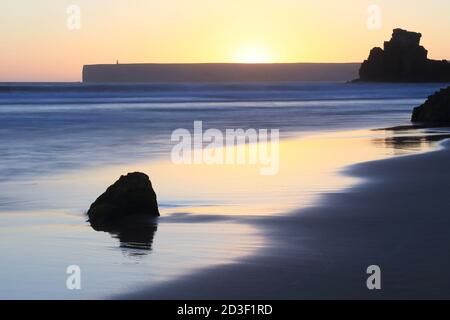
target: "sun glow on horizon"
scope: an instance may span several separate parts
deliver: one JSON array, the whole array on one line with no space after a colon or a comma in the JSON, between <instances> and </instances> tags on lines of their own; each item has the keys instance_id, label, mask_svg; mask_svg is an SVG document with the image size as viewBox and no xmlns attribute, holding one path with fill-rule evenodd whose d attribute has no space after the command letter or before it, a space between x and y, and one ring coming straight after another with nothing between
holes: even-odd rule
<instances>
[{"instance_id":1,"label":"sun glow on horizon","mask_svg":"<svg viewBox=\"0 0 450 320\"><path fill-rule=\"evenodd\" d=\"M43 0L35 1L1 0L0 12L4 13L1 19L0 81L81 81L83 65L121 62L136 63L284 63L304 62L319 63L344 62L361 62L366 59L371 49L382 44L391 37L392 29L398 27L423 33L422 44L429 52L430 58L440 60L450 58L450 44L442 35L450 32L450 21L448 17L450 0L430 0L425 2L417 0L379 0L375 2L383 9L381 30L370 30L367 26L367 8L370 2L358 0L339 1L331 0L304 1L282 0L213 1L203 0L188 1L184 0L162 1L125 0L96 1L89 0L65 1ZM74 2L81 8L80 29L71 30L66 23L72 18L67 12L68 6Z\"/></svg>"},{"instance_id":2,"label":"sun glow on horizon","mask_svg":"<svg viewBox=\"0 0 450 320\"><path fill-rule=\"evenodd\" d=\"M238 48L234 53L233 58L233 62L240 63L270 63L274 61L273 55L271 51L267 47L260 45L248 45Z\"/></svg>"}]
</instances>

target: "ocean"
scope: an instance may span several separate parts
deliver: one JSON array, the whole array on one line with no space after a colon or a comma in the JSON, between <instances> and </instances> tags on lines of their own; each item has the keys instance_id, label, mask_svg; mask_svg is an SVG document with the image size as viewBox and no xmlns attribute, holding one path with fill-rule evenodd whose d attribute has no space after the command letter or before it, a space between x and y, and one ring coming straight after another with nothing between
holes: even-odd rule
<instances>
[{"instance_id":1,"label":"ocean","mask_svg":"<svg viewBox=\"0 0 450 320\"><path fill-rule=\"evenodd\" d=\"M0 271L0 298L65 299L103 298L187 276L195 270L234 262L266 246L263 232L250 223L259 216L290 214L291 210L314 205L325 193L336 192L359 182L342 174L341 170L350 164L422 151L429 145L419 138L424 132L402 132L374 131L370 129L408 125L412 108L419 105L431 94L445 85L434 84L271 83L243 84L141 84L5 83L0 85ZM193 130L194 121L202 121L205 130L213 128L222 131L231 128L278 129L280 133L280 172L275 176L263 177L254 166L192 165L175 165L171 160L171 133L178 128ZM162 216L156 226L147 231L145 239L94 231L86 220L85 212L96 198L121 175L131 171L143 171L149 175L157 194ZM78 265L82 271L82 290L67 290L67 266Z\"/></svg>"}]
</instances>

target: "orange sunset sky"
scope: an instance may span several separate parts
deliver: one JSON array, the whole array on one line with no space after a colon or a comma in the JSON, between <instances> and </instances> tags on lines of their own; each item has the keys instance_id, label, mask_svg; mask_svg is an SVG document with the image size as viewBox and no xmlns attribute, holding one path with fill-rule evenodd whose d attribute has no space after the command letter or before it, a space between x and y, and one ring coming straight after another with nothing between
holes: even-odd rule
<instances>
[{"instance_id":1,"label":"orange sunset sky","mask_svg":"<svg viewBox=\"0 0 450 320\"><path fill-rule=\"evenodd\" d=\"M0 5L0 81L80 81L83 64L107 63L160 62L180 63L185 62L359 62L366 58L370 49L375 46L382 46L384 40L388 40L393 28L400 27L423 33L422 43L429 51L429 57L436 59L450 58L450 18L450 0L380 0L376 1L356 0L188 0L69 0L1 0ZM367 27L369 5L377 5L381 11L381 29L371 29ZM71 30L67 25L69 16L67 10L71 4L80 7L80 29Z\"/></svg>"}]
</instances>

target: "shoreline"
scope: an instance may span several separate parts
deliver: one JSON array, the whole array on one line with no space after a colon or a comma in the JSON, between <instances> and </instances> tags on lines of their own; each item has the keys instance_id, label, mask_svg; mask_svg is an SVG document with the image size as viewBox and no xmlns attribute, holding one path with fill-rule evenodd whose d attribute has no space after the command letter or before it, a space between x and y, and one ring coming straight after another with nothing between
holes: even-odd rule
<instances>
[{"instance_id":1,"label":"shoreline","mask_svg":"<svg viewBox=\"0 0 450 320\"><path fill-rule=\"evenodd\" d=\"M284 216L250 218L250 222L258 227L265 234L269 247L236 263L204 270L153 288L114 297L121 299L341 299L345 298L382 299L391 298L396 299L449 298L450 280L450 259L445 248L438 244L450 242L448 231L450 219L444 212L449 212L450 204L435 199L445 199L449 186L450 169L447 165L450 154L450 142L446 140L430 151L355 164L345 169L345 174L365 180L356 186L337 192L322 195L320 203L316 206L299 210ZM369 291L366 287L366 268L372 264L380 265L382 274L382 291Z\"/></svg>"},{"instance_id":2,"label":"shoreline","mask_svg":"<svg viewBox=\"0 0 450 320\"><path fill-rule=\"evenodd\" d=\"M320 229L302 223L306 220L294 219L297 212L304 213L297 208L314 208L328 199L328 195L354 189L358 190L366 179L342 174L343 170L359 163L425 152L436 149L436 142L449 137L446 130L400 130L395 133L365 129L315 133L310 135L287 138L283 141L281 150L289 151L280 180L267 182L254 180L258 170L248 176L253 182L240 191L229 188L233 181L228 181L215 193L238 203L214 202L209 192L217 182L197 178L193 181L189 168L175 168L166 162L140 163L129 167L113 166L92 172L91 170L55 177L40 185L53 199L55 192L71 181L72 189L83 191L70 197L75 203L80 199L104 190L104 186L125 169L131 172L142 169L146 172L161 173L153 177L159 187L161 194L168 194L178 182L181 187L181 194L192 202L186 202L176 197L178 191L167 198L173 200L164 202L166 214L161 217L150 241L145 240L141 248L135 248L135 241L143 240L122 239L114 234L93 231L76 212L57 212L50 222L45 211L33 216L34 238L57 244L49 256L47 245L36 245L32 255L54 259L50 269L42 269L49 274L57 274L54 269L73 262L71 254L77 253L77 259L88 277L101 272L103 277L89 278L90 288L82 292L62 295L57 282L48 285L40 284L34 287L48 287L47 298L57 296L69 299L78 298L104 299L108 297L127 297L141 289L147 292L153 292L180 280L184 282L199 273L212 271L225 266L238 271L245 265L267 265L269 272L279 273L278 260L283 262L282 273L296 277L294 272L284 272L297 265L288 258L299 249L285 244L298 237L298 231L303 234ZM225 177L248 177L242 172L222 172L229 169L219 166L215 169L199 167L195 170L211 173L205 176L213 177L218 174L217 170L226 174L217 176L223 182ZM2 217L3 221L17 223L19 235L31 226L14 213ZM20 249L21 254L7 255L11 266L26 263L31 265L27 251ZM78 241L61 241L59 232L52 231L55 225ZM290 287L281 279L278 287L280 292ZM17 239L17 234L13 228L8 228L10 239ZM190 185L196 180L196 187L187 192L184 186ZM18 271L26 282L26 267ZM165 172L171 172L176 181L169 180ZM284 184L284 192L278 193L280 188L272 187ZM268 290L263 297L272 298L272 291ZM5 246L3 252L14 251L11 246ZM257 282L254 288L263 293L265 288L259 288ZM41 192L38 199L45 200L46 196ZM313 252L304 254L308 257L318 255ZM36 298L35 292L31 290L29 297ZM38 259L32 261L35 265L43 262ZM89 256L89 252L96 252L95 258ZM104 277L112 280L107 284ZM326 217L325 222L334 220ZM205 297L200 294L194 299ZM266 196L260 196L264 189ZM64 191L59 198L64 199Z\"/></svg>"}]
</instances>

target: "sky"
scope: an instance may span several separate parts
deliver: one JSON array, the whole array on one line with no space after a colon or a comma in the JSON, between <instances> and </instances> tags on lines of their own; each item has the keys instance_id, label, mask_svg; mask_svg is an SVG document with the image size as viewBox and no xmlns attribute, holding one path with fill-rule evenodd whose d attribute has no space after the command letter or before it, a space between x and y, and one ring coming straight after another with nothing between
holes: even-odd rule
<instances>
[{"instance_id":1,"label":"sky","mask_svg":"<svg viewBox=\"0 0 450 320\"><path fill-rule=\"evenodd\" d=\"M385 40L389 40L393 28L399 27L423 33L422 43L429 51L429 57L435 59L450 59L450 20L448 16L450 9L450 0L212 0L0 0L0 82L17 81L80 81L82 66L86 64L109 63L129 63L268 62L360 62L367 57L370 49L375 46L381 46Z\"/></svg>"}]
</instances>

